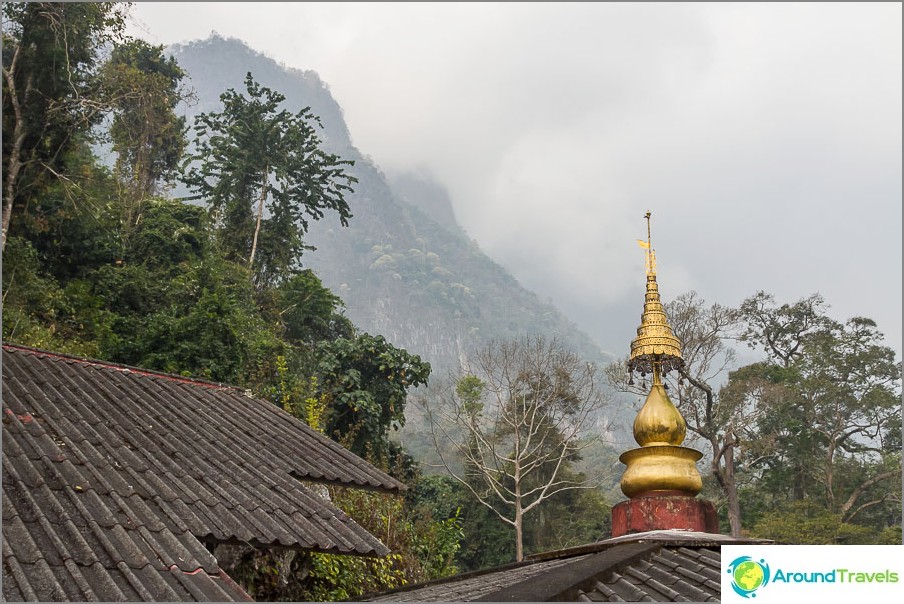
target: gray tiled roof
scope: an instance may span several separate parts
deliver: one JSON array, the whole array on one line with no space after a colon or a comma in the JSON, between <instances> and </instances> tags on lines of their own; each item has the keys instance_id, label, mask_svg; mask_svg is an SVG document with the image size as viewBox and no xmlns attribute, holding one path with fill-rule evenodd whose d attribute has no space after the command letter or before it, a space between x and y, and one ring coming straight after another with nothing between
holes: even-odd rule
<instances>
[{"instance_id":1,"label":"gray tiled roof","mask_svg":"<svg viewBox=\"0 0 904 604\"><path fill-rule=\"evenodd\" d=\"M720 546L732 543L759 543L764 541L685 531L656 531L601 541L576 548L540 554L520 563L458 576L370 596L369 601L446 601L525 602L556 601L680 601L703 602L720 601Z\"/></svg>"},{"instance_id":2,"label":"gray tiled roof","mask_svg":"<svg viewBox=\"0 0 904 604\"><path fill-rule=\"evenodd\" d=\"M577 601L642 601L675 602L680 601L701 602L720 601L720 552L718 547L683 547L666 545L648 557L639 559L619 571L613 571L584 589L578 589Z\"/></svg>"},{"instance_id":3,"label":"gray tiled roof","mask_svg":"<svg viewBox=\"0 0 904 604\"><path fill-rule=\"evenodd\" d=\"M431 602L436 601L477 601L512 586L517 585L533 577L540 576L586 556L570 559L557 559L529 564L509 565L488 571L469 573L443 580L434 581L424 585L396 591L373 597L367 601Z\"/></svg>"},{"instance_id":4,"label":"gray tiled roof","mask_svg":"<svg viewBox=\"0 0 904 604\"><path fill-rule=\"evenodd\" d=\"M404 486L272 404L221 385L7 345L3 345L3 595L5 600L230 600L248 597L219 568L205 544L224 542L370 555L388 554L386 547L342 512L304 487L301 479L366 488L400 491Z\"/></svg>"}]
</instances>

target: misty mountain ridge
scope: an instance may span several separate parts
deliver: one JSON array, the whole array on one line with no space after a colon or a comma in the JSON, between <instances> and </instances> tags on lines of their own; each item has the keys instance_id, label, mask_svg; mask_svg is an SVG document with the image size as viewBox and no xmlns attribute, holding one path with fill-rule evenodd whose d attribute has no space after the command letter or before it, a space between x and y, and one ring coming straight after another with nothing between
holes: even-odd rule
<instances>
[{"instance_id":1,"label":"misty mountain ridge","mask_svg":"<svg viewBox=\"0 0 904 604\"><path fill-rule=\"evenodd\" d=\"M244 92L244 78L249 71L258 83L286 96L284 107L294 112L309 106L324 126L319 132L324 149L356 164L346 171L358 178L353 193L346 196L352 214L348 227L342 227L332 213L311 224L305 241L316 249L305 253L302 260L345 304L347 317L367 333L383 335L389 342L430 362L435 379L460 366L475 349L495 339L511 339L534 334L557 339L586 360L602 366L615 359L553 306L519 284L510 272L487 256L457 223L448 191L427 174L412 171L387 177L375 163L354 146L341 108L317 73L285 67L235 39L225 39L214 33L209 39L172 46L169 50L189 76L198 103L184 109L190 124L197 113L220 110L219 95L229 88ZM408 406L409 430L420 424L412 405Z\"/></svg>"},{"instance_id":2,"label":"misty mountain ridge","mask_svg":"<svg viewBox=\"0 0 904 604\"><path fill-rule=\"evenodd\" d=\"M230 87L243 92L245 75L250 71L257 82L286 96L285 107L294 112L308 106L324 127L318 131L326 150L356 163L350 171L359 181L347 199L353 215L345 228L330 214L311 224L306 241L317 249L304 255L303 264L316 272L326 285L344 300L349 318L364 331L382 334L394 344L421 356L439 369L457 365L472 347L495 337L515 337L534 333L560 337L570 348L597 363L613 359L555 308L521 286L508 271L488 257L458 224L447 190L427 174L411 172L387 177L378 166L354 146L341 108L316 72L285 67L237 39L225 39L214 32L208 39L171 46L169 50L189 76L198 101L184 110L190 121L197 113L221 110L219 96Z\"/></svg>"}]
</instances>

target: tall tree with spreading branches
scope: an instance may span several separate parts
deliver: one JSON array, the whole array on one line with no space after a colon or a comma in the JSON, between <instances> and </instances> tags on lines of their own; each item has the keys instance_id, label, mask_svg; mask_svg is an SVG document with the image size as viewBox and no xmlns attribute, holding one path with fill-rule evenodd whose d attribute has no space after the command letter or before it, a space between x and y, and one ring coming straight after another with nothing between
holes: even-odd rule
<instances>
[{"instance_id":1,"label":"tall tree with spreading branches","mask_svg":"<svg viewBox=\"0 0 904 604\"><path fill-rule=\"evenodd\" d=\"M317 131L321 121L307 108L295 113L279 108L285 99L283 95L257 83L249 72L245 77L245 93L230 89L220 95L223 111L200 114L196 117L194 151L187 158L183 180L195 194L193 198L206 200L218 232L223 251L228 259L244 263L251 268L255 283L260 287L278 284L294 272L305 247L304 238L310 219L319 220L329 211L336 211L342 225L347 226L351 213L345 196L358 180L344 170L354 163L323 151Z\"/></svg>"},{"instance_id":2,"label":"tall tree with spreading branches","mask_svg":"<svg viewBox=\"0 0 904 604\"><path fill-rule=\"evenodd\" d=\"M110 58L102 69L102 84L113 114L109 134L113 150L117 153L115 173L128 187L132 196L138 198L148 198L158 193L161 181L172 180L176 177L186 143L186 131L185 118L176 115L175 109L179 103L193 100L193 94L180 84L186 74L174 58L165 56L163 46L153 46L142 40L129 40L114 47Z\"/></svg>"},{"instance_id":3,"label":"tall tree with spreading branches","mask_svg":"<svg viewBox=\"0 0 904 604\"><path fill-rule=\"evenodd\" d=\"M828 318L822 298L816 294L792 304L777 305L771 295L761 292L741 303L741 313L747 327L742 336L750 345L764 350L768 355L756 373L771 382L773 395L756 401L762 410L757 439L751 445L764 479L764 490L774 489L796 501L807 499L817 500L847 524L887 505L895 506L900 517L901 461L900 457L901 365L892 349L884 345L883 336L872 319L856 316L842 323Z\"/></svg>"}]
</instances>

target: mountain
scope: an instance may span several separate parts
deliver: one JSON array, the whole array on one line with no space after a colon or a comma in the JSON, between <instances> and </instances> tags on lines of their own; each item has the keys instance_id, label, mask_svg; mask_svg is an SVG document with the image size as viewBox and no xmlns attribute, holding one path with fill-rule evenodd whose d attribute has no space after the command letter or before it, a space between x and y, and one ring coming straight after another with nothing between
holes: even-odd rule
<instances>
[{"instance_id":1,"label":"mountain","mask_svg":"<svg viewBox=\"0 0 904 604\"><path fill-rule=\"evenodd\" d=\"M458 364L473 348L495 338L507 338L537 333L557 337L588 360L604 363L613 359L554 307L520 285L509 272L486 255L457 224L449 198L442 186L423 174L400 174L390 181L375 163L354 146L342 110L316 72L293 69L280 64L238 41L213 34L208 39L174 46L169 50L189 76L198 102L184 110L189 119L195 114L220 109L219 95L230 87L242 91L245 74L251 72L256 81L286 96L285 106L295 112L307 106L321 119L323 145L327 150L356 163L349 172L358 178L354 193L346 198L353 214L348 227L341 227L334 215L312 223L306 241L317 249L306 253L302 260L346 303L346 315L365 332L384 335L393 344L421 356L433 365L435 374Z\"/></svg>"},{"instance_id":2,"label":"mountain","mask_svg":"<svg viewBox=\"0 0 904 604\"><path fill-rule=\"evenodd\" d=\"M311 223L306 241L316 249L306 252L301 262L316 272L324 284L344 300L347 315L360 329L386 337L393 345L420 356L432 365L431 383L457 367L476 348L495 338L506 339L532 334L554 337L588 361L604 365L615 359L553 306L522 286L510 272L487 256L458 224L447 190L427 174L411 172L386 176L371 159L354 146L340 106L316 72L289 68L248 47L244 42L213 35L207 39L170 47L169 51L188 74L198 102L183 109L190 122L196 113L220 110L219 95L230 88L243 92L245 75L250 71L257 82L286 96L285 107L293 112L309 106L324 126L321 135L324 149L356 164L348 171L358 179L354 193L345 197L353 214L348 227L342 227L334 214ZM406 407L406 426L397 434L408 451L429 468L436 461L423 416L413 404ZM605 411L599 425L612 420L611 438L629 443L634 411L627 400L615 395L616 403Z\"/></svg>"}]
</instances>

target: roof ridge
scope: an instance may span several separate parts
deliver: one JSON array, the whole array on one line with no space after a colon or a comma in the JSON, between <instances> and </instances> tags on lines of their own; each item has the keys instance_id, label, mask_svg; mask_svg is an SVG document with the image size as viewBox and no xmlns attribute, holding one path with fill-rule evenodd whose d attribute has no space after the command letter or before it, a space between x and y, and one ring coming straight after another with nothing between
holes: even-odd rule
<instances>
[{"instance_id":1,"label":"roof ridge","mask_svg":"<svg viewBox=\"0 0 904 604\"><path fill-rule=\"evenodd\" d=\"M115 362L78 356L17 344L3 343L2 348L4 352L14 352L46 357L52 359L75 362L80 364L114 370L124 373L141 375L151 377L158 377L172 382L193 384L210 388L239 392L243 392L243 390L235 386L193 377L189 377Z\"/></svg>"}]
</instances>

